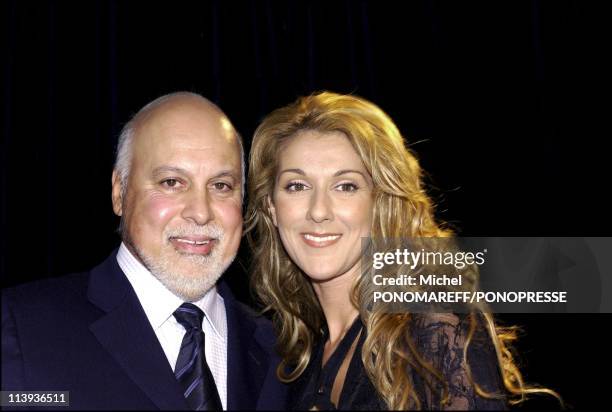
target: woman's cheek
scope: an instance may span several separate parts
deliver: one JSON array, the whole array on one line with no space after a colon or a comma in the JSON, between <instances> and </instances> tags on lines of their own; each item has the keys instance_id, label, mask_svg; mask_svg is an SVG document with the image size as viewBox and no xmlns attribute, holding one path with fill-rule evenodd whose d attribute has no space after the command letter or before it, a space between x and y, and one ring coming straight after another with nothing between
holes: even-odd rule
<instances>
[{"instance_id":1,"label":"woman's cheek","mask_svg":"<svg viewBox=\"0 0 612 412\"><path fill-rule=\"evenodd\" d=\"M308 210L308 200L303 197L301 198L285 196L278 196L275 207L277 216L278 225L292 225L301 221L301 220L305 220Z\"/></svg>"}]
</instances>

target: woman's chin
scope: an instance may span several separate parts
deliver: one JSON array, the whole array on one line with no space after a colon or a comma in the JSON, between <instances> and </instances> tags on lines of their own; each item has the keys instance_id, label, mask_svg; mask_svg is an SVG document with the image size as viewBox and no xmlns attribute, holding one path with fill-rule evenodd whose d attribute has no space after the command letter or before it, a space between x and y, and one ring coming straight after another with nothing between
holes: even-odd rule
<instances>
[{"instance_id":1,"label":"woman's chin","mask_svg":"<svg viewBox=\"0 0 612 412\"><path fill-rule=\"evenodd\" d=\"M320 269L316 270L307 270L309 271L304 270L304 272L311 282L317 284L321 284L340 278L344 277L347 273L346 271L329 269L324 270Z\"/></svg>"}]
</instances>

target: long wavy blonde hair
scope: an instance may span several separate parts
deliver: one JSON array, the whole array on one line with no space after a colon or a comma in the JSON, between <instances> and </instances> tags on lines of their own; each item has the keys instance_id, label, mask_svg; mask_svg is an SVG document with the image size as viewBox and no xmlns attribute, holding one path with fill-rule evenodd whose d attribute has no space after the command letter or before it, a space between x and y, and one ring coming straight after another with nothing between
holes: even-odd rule
<instances>
[{"instance_id":1,"label":"long wavy blonde hair","mask_svg":"<svg viewBox=\"0 0 612 412\"><path fill-rule=\"evenodd\" d=\"M372 178L374 203L371 238L449 237L453 234L434 220L434 206L423 186L423 172L414 153L404 144L404 140L394 122L378 107L365 99L350 95L323 92L305 97L268 115L255 132L250 153L249 166L246 235L253 252L252 289L265 310L271 310L278 337L278 349L283 359L276 373L283 382L291 382L301 375L310 361L315 341L320 336L325 319L321 308L310 282L288 256L283 247L269 210L268 199L273 193L281 145L301 130L313 130L321 132L341 132L348 138ZM363 291L371 289L371 276L358 276L351 293L352 302L359 311L367 333L361 356L367 374L380 395L390 409L420 408L421 402L414 389L407 371L412 368L425 377L428 384L434 379L444 386L442 404L449 400L448 385L441 373L423 359L408 332L415 318L409 313L391 313L371 307ZM525 385L509 344L517 338L517 328L497 326L491 314L478 310L470 313L470 326L464 350L464 360L467 360L467 349L476 327L476 315L481 315L496 352L499 368L507 393L504 397L512 404L522 402L529 393L547 393L561 399L556 393L549 389ZM472 381L476 392L483 397L491 398L503 396L486 392ZM466 361L467 376L472 380L470 369Z\"/></svg>"}]
</instances>

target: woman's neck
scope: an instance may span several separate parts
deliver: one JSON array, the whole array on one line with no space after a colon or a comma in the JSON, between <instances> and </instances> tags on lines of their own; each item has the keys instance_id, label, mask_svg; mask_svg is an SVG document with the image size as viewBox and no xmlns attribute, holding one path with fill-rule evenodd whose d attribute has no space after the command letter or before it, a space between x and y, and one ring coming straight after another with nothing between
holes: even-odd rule
<instances>
[{"instance_id":1,"label":"woman's neck","mask_svg":"<svg viewBox=\"0 0 612 412\"><path fill-rule=\"evenodd\" d=\"M350 272L327 281L323 282L313 283L313 287L322 308L327 323L329 334L329 341L332 343L338 342L349 329L358 313L358 309L351 303L350 295L354 277Z\"/></svg>"}]
</instances>

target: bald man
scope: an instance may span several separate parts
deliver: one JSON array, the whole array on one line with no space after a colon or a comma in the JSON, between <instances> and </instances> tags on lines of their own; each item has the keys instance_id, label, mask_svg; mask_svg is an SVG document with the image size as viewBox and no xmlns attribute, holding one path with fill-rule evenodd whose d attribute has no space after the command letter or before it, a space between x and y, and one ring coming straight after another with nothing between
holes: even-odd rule
<instances>
[{"instance_id":1,"label":"bald man","mask_svg":"<svg viewBox=\"0 0 612 412\"><path fill-rule=\"evenodd\" d=\"M219 280L236 255L241 237L244 166L242 143L231 123L219 108L199 95L181 92L161 97L141 109L125 127L120 135L115 166L112 176L112 203L114 212L121 217L122 244L101 264L88 272L31 283L3 291L2 332L2 389L13 391L69 391L69 409L211 410L258 409L284 409L285 388L276 378L275 371L279 360L274 351L274 335L270 324L236 301L225 283Z\"/></svg>"}]
</instances>

